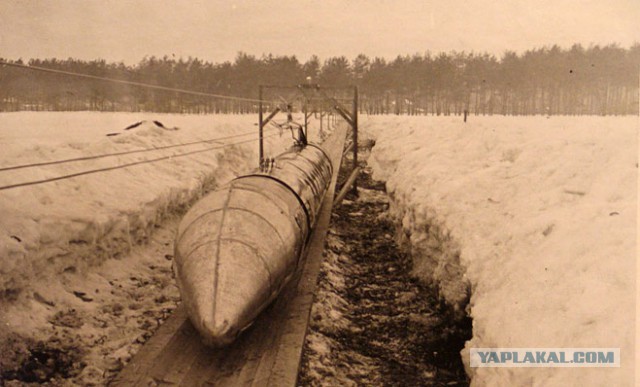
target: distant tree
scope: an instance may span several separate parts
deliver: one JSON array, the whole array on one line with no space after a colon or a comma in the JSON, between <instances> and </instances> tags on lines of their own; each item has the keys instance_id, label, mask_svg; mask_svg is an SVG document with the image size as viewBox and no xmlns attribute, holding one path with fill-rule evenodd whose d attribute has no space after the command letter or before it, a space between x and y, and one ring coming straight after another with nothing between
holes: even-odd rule
<instances>
[{"instance_id":1,"label":"distant tree","mask_svg":"<svg viewBox=\"0 0 640 387\"><path fill-rule=\"evenodd\" d=\"M349 62L347 58L343 56L328 59L324 62L319 77L321 83L330 86L346 86L352 83L352 79L350 75L351 71Z\"/></svg>"},{"instance_id":2,"label":"distant tree","mask_svg":"<svg viewBox=\"0 0 640 387\"><path fill-rule=\"evenodd\" d=\"M74 59L31 59L29 65L77 73L221 95L255 98L258 84L297 85L310 76L313 82L328 86L358 86L360 90L360 109L371 114L460 114L464 111L476 114L638 114L638 69L640 65L640 44L636 43L626 50L616 45L582 47L577 44L566 50L556 45L528 50L521 54L506 50L499 61L495 56L484 53L451 52L434 55L430 53L400 56L391 61L359 54L351 62L344 56L328 58L322 64L316 55L301 64L295 56L265 55L259 58L240 51L233 62L211 63L196 58L146 57L133 66L99 60L85 61ZM188 95L183 93L157 90L59 74L35 72L8 66L0 66L0 110L109 110L175 112L187 113L254 112L258 107L252 102ZM292 99L292 95L281 92L272 96ZM11 61L7 58L8 63L25 64L22 60Z\"/></svg>"}]
</instances>

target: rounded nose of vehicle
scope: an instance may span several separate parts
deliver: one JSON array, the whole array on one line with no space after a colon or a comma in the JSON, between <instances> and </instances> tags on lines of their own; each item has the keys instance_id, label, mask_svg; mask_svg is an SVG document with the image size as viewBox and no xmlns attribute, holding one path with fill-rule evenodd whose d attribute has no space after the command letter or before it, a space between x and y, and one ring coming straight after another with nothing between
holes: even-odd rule
<instances>
[{"instance_id":1,"label":"rounded nose of vehicle","mask_svg":"<svg viewBox=\"0 0 640 387\"><path fill-rule=\"evenodd\" d=\"M192 323L209 345L222 346L231 343L236 337L239 331L245 329L251 322L255 313L270 290L269 272L261 262L258 251L244 240L226 239L221 238L215 243L207 243L188 254L190 259L177 270L177 278L181 288L183 302Z\"/></svg>"}]
</instances>

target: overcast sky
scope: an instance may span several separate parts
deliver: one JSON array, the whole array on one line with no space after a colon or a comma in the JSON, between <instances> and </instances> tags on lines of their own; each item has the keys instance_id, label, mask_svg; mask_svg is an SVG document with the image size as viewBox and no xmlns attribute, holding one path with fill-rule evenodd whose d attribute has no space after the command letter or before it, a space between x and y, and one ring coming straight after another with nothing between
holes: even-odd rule
<instances>
[{"instance_id":1,"label":"overcast sky","mask_svg":"<svg viewBox=\"0 0 640 387\"><path fill-rule=\"evenodd\" d=\"M52 58L104 59L134 64L146 56L196 57L213 62L232 61L240 50L258 56L270 53L277 55L295 55L303 62L315 53L322 59L343 54L352 60L359 53L391 59L398 55L457 50L493 53L499 56L507 49L521 52L527 49L555 44L568 48L575 42L583 45L617 43L624 47L640 39L640 0L322 0L257 0L199 0L177 1L153 0L0 0L0 57L13 59Z\"/></svg>"}]
</instances>

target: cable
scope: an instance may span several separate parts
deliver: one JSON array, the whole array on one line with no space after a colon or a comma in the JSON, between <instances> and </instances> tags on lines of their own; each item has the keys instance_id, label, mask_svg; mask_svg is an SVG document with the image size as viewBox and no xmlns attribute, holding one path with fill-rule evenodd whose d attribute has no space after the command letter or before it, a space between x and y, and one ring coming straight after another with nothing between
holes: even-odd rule
<instances>
[{"instance_id":1,"label":"cable","mask_svg":"<svg viewBox=\"0 0 640 387\"><path fill-rule=\"evenodd\" d=\"M138 153L141 153L178 147L193 145L202 143L206 143L240 137L256 133L252 131L239 134L205 140L162 146L151 148L147 148L135 150L89 156L66 159L51 161L19 165L0 168L0 172L28 168L32 167L52 165L78 161L83 161L116 156Z\"/></svg>"},{"instance_id":2,"label":"cable","mask_svg":"<svg viewBox=\"0 0 640 387\"><path fill-rule=\"evenodd\" d=\"M80 176L109 171L139 165L165 160L175 158L181 157L223 148L225 147L256 141L256 139L250 139L237 142L190 152L183 153L175 155L165 156L153 159L143 160L115 166L96 169L50 178L8 185L4 186L0 186L0 191L16 188L40 184L67 179ZM273 137L278 134L275 133L268 136L264 136L263 138Z\"/></svg>"},{"instance_id":3,"label":"cable","mask_svg":"<svg viewBox=\"0 0 640 387\"><path fill-rule=\"evenodd\" d=\"M64 75L90 79L135 86L180 93L215 98L251 102L261 102L268 105L277 105L277 102L251 98L237 97L226 95L201 92L144 83L98 76L48 68L8 62L4 60L0 60L1 65L30 70ZM350 101L353 99L347 98L337 98L333 98L340 101ZM279 87L282 88L297 88L297 86ZM370 99L364 98L360 98L361 101L367 101ZM322 86L326 89L332 87L326 87ZM310 100L316 100L315 98Z\"/></svg>"},{"instance_id":4,"label":"cable","mask_svg":"<svg viewBox=\"0 0 640 387\"><path fill-rule=\"evenodd\" d=\"M109 82L129 85L179 93L216 98L250 102L262 102L270 105L274 103L268 101L257 99L239 97L201 92L199 92L182 89L149 84L138 82L122 80L72 72L62 70L58 70L36 66L31 66L22 64L7 62L3 60L0 60L0 65L3 65L37 71L72 76Z\"/></svg>"}]
</instances>

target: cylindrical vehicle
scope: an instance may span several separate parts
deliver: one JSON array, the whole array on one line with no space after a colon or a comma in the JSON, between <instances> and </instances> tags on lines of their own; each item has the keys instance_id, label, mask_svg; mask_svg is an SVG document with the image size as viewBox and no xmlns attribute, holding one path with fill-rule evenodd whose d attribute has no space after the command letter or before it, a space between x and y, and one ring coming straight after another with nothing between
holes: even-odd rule
<instances>
[{"instance_id":1,"label":"cylindrical vehicle","mask_svg":"<svg viewBox=\"0 0 640 387\"><path fill-rule=\"evenodd\" d=\"M253 322L260 312L273 301L295 272L331 180L333 168L327 155L320 147L311 144L302 148L296 147L278 156L255 173L234 179L226 186L205 196L190 209L180 223L175 244L174 269L183 304L192 323L209 345L222 346L230 343Z\"/></svg>"}]
</instances>

